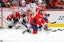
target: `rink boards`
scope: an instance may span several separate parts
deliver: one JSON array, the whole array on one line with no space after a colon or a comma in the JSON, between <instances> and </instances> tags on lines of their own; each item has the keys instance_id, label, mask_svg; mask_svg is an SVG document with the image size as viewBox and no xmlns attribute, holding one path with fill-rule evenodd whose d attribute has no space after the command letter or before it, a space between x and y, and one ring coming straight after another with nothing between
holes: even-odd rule
<instances>
[{"instance_id":1,"label":"rink boards","mask_svg":"<svg viewBox=\"0 0 64 42\"><path fill-rule=\"evenodd\" d=\"M54 22L55 21L57 23L53 24L48 24L49 27L64 27L64 11L48 11L45 13L49 13L50 14L49 21L50 22Z\"/></svg>"},{"instance_id":2,"label":"rink boards","mask_svg":"<svg viewBox=\"0 0 64 42\"><path fill-rule=\"evenodd\" d=\"M51 27L64 27L64 11L47 11L45 12L50 14L49 21L50 22L57 22L54 24L50 24L49 22L48 26ZM4 10L3 8L1 12L1 8L0 11L0 16L2 12L3 15L2 19L3 17L3 27L5 27L9 24L6 23L9 23L6 19L7 16L12 13L12 9L6 8L4 8ZM1 23L1 22L0 21L0 23Z\"/></svg>"}]
</instances>

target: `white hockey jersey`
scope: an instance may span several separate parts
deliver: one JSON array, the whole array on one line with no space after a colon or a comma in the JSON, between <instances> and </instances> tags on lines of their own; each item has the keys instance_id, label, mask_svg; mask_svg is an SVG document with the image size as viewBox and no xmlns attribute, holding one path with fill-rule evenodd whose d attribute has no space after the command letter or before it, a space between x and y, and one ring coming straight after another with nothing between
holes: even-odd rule
<instances>
[{"instance_id":1,"label":"white hockey jersey","mask_svg":"<svg viewBox=\"0 0 64 42\"><path fill-rule=\"evenodd\" d=\"M24 6L26 7L20 7L20 10L21 14L27 14L27 13L29 9L29 5Z\"/></svg>"},{"instance_id":2,"label":"white hockey jersey","mask_svg":"<svg viewBox=\"0 0 64 42\"><path fill-rule=\"evenodd\" d=\"M36 9L37 5L35 3L31 3L29 4L30 6L30 10L32 14L36 14Z\"/></svg>"}]
</instances>

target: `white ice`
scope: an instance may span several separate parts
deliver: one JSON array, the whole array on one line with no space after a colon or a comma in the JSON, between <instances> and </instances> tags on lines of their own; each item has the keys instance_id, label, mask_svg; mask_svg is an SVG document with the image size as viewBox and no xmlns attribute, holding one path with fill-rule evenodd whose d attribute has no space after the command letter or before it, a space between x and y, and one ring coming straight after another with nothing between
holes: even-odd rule
<instances>
[{"instance_id":1,"label":"white ice","mask_svg":"<svg viewBox=\"0 0 64 42\"><path fill-rule=\"evenodd\" d=\"M3 40L3 42L64 42L64 31L51 32L46 33L48 32L44 31L40 32L42 31L39 31L38 34L31 34L26 32L25 34L22 34L22 30L20 29L14 30L16 29L1 29L0 32L0 40Z\"/></svg>"}]
</instances>

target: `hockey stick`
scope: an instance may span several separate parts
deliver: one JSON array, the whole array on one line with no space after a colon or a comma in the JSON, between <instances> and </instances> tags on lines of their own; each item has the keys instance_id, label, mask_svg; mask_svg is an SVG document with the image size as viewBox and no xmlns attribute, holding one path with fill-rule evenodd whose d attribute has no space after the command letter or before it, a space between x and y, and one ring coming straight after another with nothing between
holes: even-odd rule
<instances>
[{"instance_id":1,"label":"hockey stick","mask_svg":"<svg viewBox=\"0 0 64 42\"><path fill-rule=\"evenodd\" d=\"M64 29L58 29L56 30L63 31Z\"/></svg>"},{"instance_id":2,"label":"hockey stick","mask_svg":"<svg viewBox=\"0 0 64 42\"><path fill-rule=\"evenodd\" d=\"M25 32L31 33L30 29L27 29L23 31L23 35Z\"/></svg>"},{"instance_id":3,"label":"hockey stick","mask_svg":"<svg viewBox=\"0 0 64 42\"><path fill-rule=\"evenodd\" d=\"M55 24L57 22L51 22L53 23L49 22L51 24Z\"/></svg>"},{"instance_id":4,"label":"hockey stick","mask_svg":"<svg viewBox=\"0 0 64 42\"><path fill-rule=\"evenodd\" d=\"M3 20L8 26L9 24L5 17L3 17ZM4 21L4 19L5 19L5 20ZM7 21L7 22L6 23L6 21Z\"/></svg>"},{"instance_id":5,"label":"hockey stick","mask_svg":"<svg viewBox=\"0 0 64 42\"><path fill-rule=\"evenodd\" d=\"M58 30L53 30L50 32L56 32Z\"/></svg>"}]
</instances>

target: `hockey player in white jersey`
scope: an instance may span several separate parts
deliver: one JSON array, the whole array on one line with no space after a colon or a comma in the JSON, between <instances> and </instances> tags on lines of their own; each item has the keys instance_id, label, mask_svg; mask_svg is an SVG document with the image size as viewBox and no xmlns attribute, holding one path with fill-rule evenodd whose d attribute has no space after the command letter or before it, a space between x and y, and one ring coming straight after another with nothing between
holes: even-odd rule
<instances>
[{"instance_id":1,"label":"hockey player in white jersey","mask_svg":"<svg viewBox=\"0 0 64 42\"><path fill-rule=\"evenodd\" d=\"M19 11L20 11L22 17L25 24L25 20L28 20L28 16L29 4L28 6L24 0L21 1L21 6Z\"/></svg>"},{"instance_id":2,"label":"hockey player in white jersey","mask_svg":"<svg viewBox=\"0 0 64 42\"><path fill-rule=\"evenodd\" d=\"M28 13L30 9L28 4L25 4L27 3L23 0L21 2L20 13L21 11L21 17L19 21L20 24L24 25L27 29L24 31L23 30L23 34L25 31L29 32L28 26L27 26L29 23L29 18Z\"/></svg>"}]
</instances>

